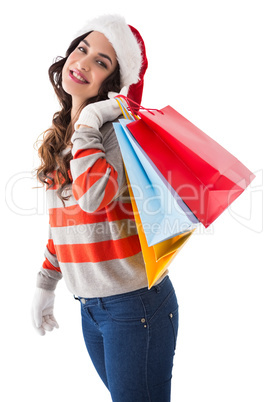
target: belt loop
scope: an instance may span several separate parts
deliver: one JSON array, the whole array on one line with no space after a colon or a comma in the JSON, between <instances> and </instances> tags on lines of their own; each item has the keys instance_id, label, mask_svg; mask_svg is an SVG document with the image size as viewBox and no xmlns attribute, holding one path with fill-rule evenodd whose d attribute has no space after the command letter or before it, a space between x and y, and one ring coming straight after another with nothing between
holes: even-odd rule
<instances>
[{"instance_id":1,"label":"belt loop","mask_svg":"<svg viewBox=\"0 0 268 402\"><path fill-rule=\"evenodd\" d=\"M78 297L74 295L73 294L74 299L80 301L78 302L82 302L84 305L86 302L86 300L84 298Z\"/></svg>"},{"instance_id":2,"label":"belt loop","mask_svg":"<svg viewBox=\"0 0 268 402\"><path fill-rule=\"evenodd\" d=\"M166 282L168 279L169 281L169 277L168 275L164 277L164 278L159 284L155 285L155 290L158 294L159 293Z\"/></svg>"},{"instance_id":3,"label":"belt loop","mask_svg":"<svg viewBox=\"0 0 268 402\"><path fill-rule=\"evenodd\" d=\"M98 304L99 308L102 308L100 309L105 310L103 303L102 298L98 298Z\"/></svg>"},{"instance_id":4,"label":"belt loop","mask_svg":"<svg viewBox=\"0 0 268 402\"><path fill-rule=\"evenodd\" d=\"M155 289L156 293L159 293L161 289L161 286L157 285L155 285Z\"/></svg>"}]
</instances>

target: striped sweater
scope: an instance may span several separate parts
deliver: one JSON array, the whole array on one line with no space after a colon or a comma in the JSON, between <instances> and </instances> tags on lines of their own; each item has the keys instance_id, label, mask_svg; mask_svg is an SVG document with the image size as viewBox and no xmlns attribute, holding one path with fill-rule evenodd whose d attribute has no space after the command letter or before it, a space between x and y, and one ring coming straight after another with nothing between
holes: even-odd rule
<instances>
[{"instance_id":1,"label":"striped sweater","mask_svg":"<svg viewBox=\"0 0 268 402\"><path fill-rule=\"evenodd\" d=\"M72 159L70 163L70 172L73 182L63 195L72 195L64 206L56 193L57 185L47 188L46 193L49 212L49 237L45 252L45 260L38 275L37 286L49 290L54 290L59 280L63 277L70 292L81 297L104 297L136 290L148 286L145 268L125 176L120 150L112 124L108 122L99 130L81 126L73 135Z\"/></svg>"}]
</instances>

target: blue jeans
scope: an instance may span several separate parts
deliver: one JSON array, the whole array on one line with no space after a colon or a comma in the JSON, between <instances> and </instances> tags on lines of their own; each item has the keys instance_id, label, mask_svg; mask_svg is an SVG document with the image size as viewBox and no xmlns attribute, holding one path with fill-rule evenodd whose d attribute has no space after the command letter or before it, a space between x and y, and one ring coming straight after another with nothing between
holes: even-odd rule
<instances>
[{"instance_id":1,"label":"blue jeans","mask_svg":"<svg viewBox=\"0 0 268 402\"><path fill-rule=\"evenodd\" d=\"M82 324L83 334L86 346L91 359L99 375L111 394L113 402L170 402L172 369L177 337L179 316L177 300L173 286L167 275L160 283L149 290L145 288L135 291L119 295L102 298L91 298L87 299L79 298L81 304Z\"/></svg>"}]
</instances>

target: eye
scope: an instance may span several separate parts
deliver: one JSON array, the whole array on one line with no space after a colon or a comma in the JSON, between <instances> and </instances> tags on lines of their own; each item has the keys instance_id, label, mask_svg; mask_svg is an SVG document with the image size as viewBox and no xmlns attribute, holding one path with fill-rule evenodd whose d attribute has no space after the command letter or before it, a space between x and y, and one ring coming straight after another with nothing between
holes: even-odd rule
<instances>
[{"instance_id":1,"label":"eye","mask_svg":"<svg viewBox=\"0 0 268 402\"><path fill-rule=\"evenodd\" d=\"M107 69L107 66L103 61L99 60L96 62L102 67L106 69Z\"/></svg>"},{"instance_id":2,"label":"eye","mask_svg":"<svg viewBox=\"0 0 268 402\"><path fill-rule=\"evenodd\" d=\"M82 52L85 53L86 53L86 49L82 46L78 46L77 49Z\"/></svg>"}]
</instances>

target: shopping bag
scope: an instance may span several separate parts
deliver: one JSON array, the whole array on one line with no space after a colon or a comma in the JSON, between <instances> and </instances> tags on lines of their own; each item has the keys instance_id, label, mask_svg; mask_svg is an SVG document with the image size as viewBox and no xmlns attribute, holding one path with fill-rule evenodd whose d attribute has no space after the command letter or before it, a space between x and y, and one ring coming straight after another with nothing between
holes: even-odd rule
<instances>
[{"instance_id":1,"label":"shopping bag","mask_svg":"<svg viewBox=\"0 0 268 402\"><path fill-rule=\"evenodd\" d=\"M150 247L148 246L143 227L140 218L135 200L130 183L128 177L127 178L129 191L136 224L142 252L145 265L147 278L148 282L148 288L150 289L164 273L168 268L170 264L178 253L186 243L190 237L193 233L195 229L177 236L155 245Z\"/></svg>"},{"instance_id":2,"label":"shopping bag","mask_svg":"<svg viewBox=\"0 0 268 402\"><path fill-rule=\"evenodd\" d=\"M140 118L126 125L149 159L153 163L197 218L207 227L243 192L253 179L255 175L236 158L220 145L176 111L170 105L160 110L140 110L138 114Z\"/></svg>"},{"instance_id":3,"label":"shopping bag","mask_svg":"<svg viewBox=\"0 0 268 402\"><path fill-rule=\"evenodd\" d=\"M164 273L168 268L170 264L181 249L193 233L195 229L183 233L158 243L151 246L148 246L143 224L142 224L133 192L130 183L126 167L125 168L129 191L131 199L132 207L137 228L147 275L148 287L150 289ZM127 120L124 121L120 120L120 128L117 123L114 125L118 140L121 145L122 156L125 162L129 165L130 171L137 179L139 172L138 168L147 169L142 164L134 150L130 148L131 143L127 139L130 134L126 128ZM125 107L119 103L119 104L125 117L129 119L133 119L133 115L127 111ZM184 204L176 194L174 198L180 205ZM153 166L155 170L153 177L156 173L160 174L152 163L152 166L148 165L151 172ZM146 189L153 187L147 175L148 180ZM191 212L189 214L195 223L196 219ZM131 161L132 156L131 155L132 151L134 154L134 165ZM146 196L151 196L147 192L143 194L146 200ZM144 154L142 160L146 159ZM128 143L128 147L124 146ZM142 174L146 173L146 170L142 173ZM170 187L167 183L167 188ZM139 196L137 200L139 203Z\"/></svg>"},{"instance_id":4,"label":"shopping bag","mask_svg":"<svg viewBox=\"0 0 268 402\"><path fill-rule=\"evenodd\" d=\"M156 172L156 170L140 150L132 136L127 128L127 124L131 121L122 118L118 123L113 124L117 136L124 163L141 221L148 246L152 246L163 241L192 230L200 223L186 205L183 210L175 197L172 194Z\"/></svg>"}]
</instances>

